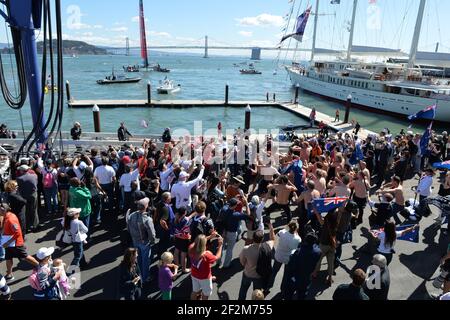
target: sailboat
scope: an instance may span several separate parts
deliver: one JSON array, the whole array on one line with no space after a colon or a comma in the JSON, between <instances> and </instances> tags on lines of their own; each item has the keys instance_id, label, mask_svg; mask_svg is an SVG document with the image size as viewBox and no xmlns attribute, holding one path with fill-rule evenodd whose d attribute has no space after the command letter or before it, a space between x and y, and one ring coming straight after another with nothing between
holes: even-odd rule
<instances>
[{"instance_id":1,"label":"sailboat","mask_svg":"<svg viewBox=\"0 0 450 320\"><path fill-rule=\"evenodd\" d=\"M353 0L353 12L348 45L345 57L328 61L314 60L321 50L328 55L332 54L338 56L343 52L316 48L317 27L319 16L319 6L320 0L316 0L313 41L309 67L304 67L297 63L285 67L294 87L298 86L306 91L339 101L353 100L354 106L374 112L398 115L404 118L417 113L431 106L436 106L436 121L450 123L450 79L443 77L437 77L429 75L420 67L422 59L426 60L426 64L443 68L450 67L450 54L436 53L418 53L418 48L426 4L426 0L420 0L420 3L409 58L406 62L400 63L392 59L388 59L382 63L369 63L352 59L352 54L381 55L394 57L401 54L400 50L354 46L353 41L358 0ZM289 36L303 35L308 19L305 11L298 19L295 33Z\"/></svg>"},{"instance_id":2,"label":"sailboat","mask_svg":"<svg viewBox=\"0 0 450 320\"><path fill-rule=\"evenodd\" d=\"M139 15L140 31L140 35L141 55L142 63L141 68L142 68L146 71L150 71L153 69L149 69L149 63L147 45L146 34L144 13L143 0L139 0Z\"/></svg>"}]
</instances>

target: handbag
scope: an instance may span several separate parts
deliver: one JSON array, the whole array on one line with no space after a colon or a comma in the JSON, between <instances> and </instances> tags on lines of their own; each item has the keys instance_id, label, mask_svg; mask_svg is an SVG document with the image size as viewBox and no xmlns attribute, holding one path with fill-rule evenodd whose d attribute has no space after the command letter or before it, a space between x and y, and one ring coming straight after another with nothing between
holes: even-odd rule
<instances>
[{"instance_id":1,"label":"handbag","mask_svg":"<svg viewBox=\"0 0 450 320\"><path fill-rule=\"evenodd\" d=\"M73 242L70 231L63 229L56 235L56 244L60 247L64 247L72 243Z\"/></svg>"}]
</instances>

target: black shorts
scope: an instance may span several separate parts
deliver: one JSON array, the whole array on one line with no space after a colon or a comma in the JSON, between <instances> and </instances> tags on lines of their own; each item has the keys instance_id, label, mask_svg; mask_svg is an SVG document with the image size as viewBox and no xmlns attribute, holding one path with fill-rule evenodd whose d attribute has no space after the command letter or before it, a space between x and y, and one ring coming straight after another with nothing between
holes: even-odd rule
<instances>
[{"instance_id":1,"label":"black shorts","mask_svg":"<svg viewBox=\"0 0 450 320\"><path fill-rule=\"evenodd\" d=\"M5 248L5 259L8 260L12 260L13 258L24 259L28 256L28 254L26 250L26 247L22 246L20 247L11 247Z\"/></svg>"},{"instance_id":2,"label":"black shorts","mask_svg":"<svg viewBox=\"0 0 450 320\"><path fill-rule=\"evenodd\" d=\"M189 240L185 239L175 238L174 243L175 248L184 253L187 253L188 251L189 244Z\"/></svg>"}]
</instances>

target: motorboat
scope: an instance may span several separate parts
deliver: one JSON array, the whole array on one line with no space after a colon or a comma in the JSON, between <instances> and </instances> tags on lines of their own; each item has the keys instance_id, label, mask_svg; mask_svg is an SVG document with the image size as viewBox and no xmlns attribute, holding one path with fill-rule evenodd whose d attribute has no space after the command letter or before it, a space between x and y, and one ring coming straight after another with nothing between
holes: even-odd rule
<instances>
[{"instance_id":1,"label":"motorboat","mask_svg":"<svg viewBox=\"0 0 450 320\"><path fill-rule=\"evenodd\" d=\"M263 73L254 69L241 69L240 72L241 74L256 75L260 75Z\"/></svg>"},{"instance_id":2,"label":"motorboat","mask_svg":"<svg viewBox=\"0 0 450 320\"><path fill-rule=\"evenodd\" d=\"M172 94L180 91L181 89L181 85L174 85L173 81L166 78L164 81L160 80L160 85L157 89L157 93L160 94Z\"/></svg>"},{"instance_id":3,"label":"motorboat","mask_svg":"<svg viewBox=\"0 0 450 320\"><path fill-rule=\"evenodd\" d=\"M98 80L97 79L97 84L103 85L112 84L121 84L132 83L136 83L142 80L142 78L138 77L127 77L120 75L115 75L114 70L111 75L104 78L106 79Z\"/></svg>"},{"instance_id":4,"label":"motorboat","mask_svg":"<svg viewBox=\"0 0 450 320\"><path fill-rule=\"evenodd\" d=\"M163 73L169 73L170 71L170 70L166 68L162 68L159 64L153 67L153 71Z\"/></svg>"},{"instance_id":5,"label":"motorboat","mask_svg":"<svg viewBox=\"0 0 450 320\"><path fill-rule=\"evenodd\" d=\"M139 66L133 65L129 65L127 66L123 66L124 71L127 72L139 72L140 70Z\"/></svg>"}]
</instances>

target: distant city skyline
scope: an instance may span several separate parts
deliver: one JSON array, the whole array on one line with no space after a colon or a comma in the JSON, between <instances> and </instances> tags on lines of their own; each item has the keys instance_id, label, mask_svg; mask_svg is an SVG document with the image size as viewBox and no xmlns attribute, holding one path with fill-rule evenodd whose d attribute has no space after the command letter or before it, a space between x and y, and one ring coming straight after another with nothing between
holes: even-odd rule
<instances>
[{"instance_id":1,"label":"distant city skyline","mask_svg":"<svg viewBox=\"0 0 450 320\"><path fill-rule=\"evenodd\" d=\"M276 47L285 32L291 32L294 26L296 16L310 6L315 11L316 0L229 0L225 1L209 0L180 0L164 1L144 0L148 46L175 45L203 45L205 35L209 35L209 45ZM77 40L100 46L125 47L125 39L129 37L131 46L139 46L138 0L119 1L115 0L62 0L63 30L64 39ZM398 49L409 52L413 32L420 0L359 0L356 22L354 44ZM320 1L317 47L344 50L347 45L353 0L341 0L339 4L333 4L328 0ZM450 1L442 0L428 0L420 40L419 51L435 51L436 43L440 43L440 52L450 52L450 37L445 31L449 27L450 9ZM311 15L302 44L298 42L299 48L311 48L312 42L314 15ZM214 50L210 54L233 54L248 55L242 51L226 51ZM285 30L287 23L286 19L291 10L294 4L290 26ZM277 56L276 52L264 52L262 56ZM7 42L3 31L0 37L0 42ZM291 40L291 47L295 47L295 40ZM301 53L305 58L309 54ZM284 45L289 45L289 39Z\"/></svg>"}]
</instances>

